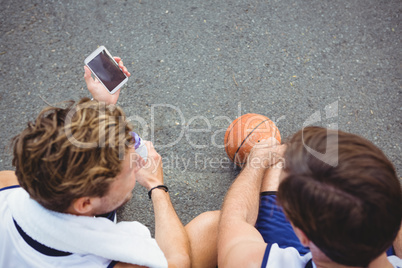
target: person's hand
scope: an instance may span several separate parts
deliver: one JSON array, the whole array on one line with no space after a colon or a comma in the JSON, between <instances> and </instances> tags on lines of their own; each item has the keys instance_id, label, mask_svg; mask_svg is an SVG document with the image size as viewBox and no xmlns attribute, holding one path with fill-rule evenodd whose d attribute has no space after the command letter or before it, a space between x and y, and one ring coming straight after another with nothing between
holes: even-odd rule
<instances>
[{"instance_id":1,"label":"person's hand","mask_svg":"<svg viewBox=\"0 0 402 268\"><path fill-rule=\"evenodd\" d=\"M152 142L146 140L146 144L148 151L147 161L143 167L137 172L136 177L137 182L144 187L149 191L152 188L159 185L163 185L163 175L162 158L156 151L153 146Z\"/></svg>"},{"instance_id":2,"label":"person's hand","mask_svg":"<svg viewBox=\"0 0 402 268\"><path fill-rule=\"evenodd\" d=\"M100 101L104 102L108 104L116 104L119 97L120 91L120 89L113 94L110 94L104 87L97 79L92 77L90 69L86 66L84 66L85 71L84 78L88 89L92 95L94 99ZM127 69L123 64L123 61L118 57L114 57L115 60L118 64L121 70L129 77L131 76Z\"/></svg>"},{"instance_id":3,"label":"person's hand","mask_svg":"<svg viewBox=\"0 0 402 268\"><path fill-rule=\"evenodd\" d=\"M253 147L248 157L247 162L247 166L254 168L268 168L274 165L280 161L283 161L283 157L286 150L286 145L281 145L275 138L271 138L267 140L262 140Z\"/></svg>"}]
</instances>

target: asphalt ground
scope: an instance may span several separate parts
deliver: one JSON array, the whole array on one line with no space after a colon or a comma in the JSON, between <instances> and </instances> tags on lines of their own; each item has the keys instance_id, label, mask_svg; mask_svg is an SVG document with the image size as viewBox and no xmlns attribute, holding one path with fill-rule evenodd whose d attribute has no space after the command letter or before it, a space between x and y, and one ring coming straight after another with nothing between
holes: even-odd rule
<instances>
[{"instance_id":1,"label":"asphalt ground","mask_svg":"<svg viewBox=\"0 0 402 268\"><path fill-rule=\"evenodd\" d=\"M165 183L169 186L173 203L184 225L201 212L220 209L226 191L239 171L229 162L223 147L224 132L232 120L245 113L256 113L266 115L276 123L284 139L307 125L329 126L364 136L382 149L394 164L400 178L402 173L401 150L402 79L401 50L401 22L402 6L400 0L312 1L259 1L232 0L212 1L181 0L173 1L152 0L87 1L40 1L0 0L0 134L1 138L0 170L12 169L10 152L7 148L12 137L17 134L47 105L90 96L85 87L83 63L85 57L100 45L105 45L112 54L122 57L132 76L122 91L118 102L143 138L153 141L164 162ZM119 220L138 220L153 229L152 207L144 188L136 186L133 200L119 210Z\"/></svg>"}]
</instances>

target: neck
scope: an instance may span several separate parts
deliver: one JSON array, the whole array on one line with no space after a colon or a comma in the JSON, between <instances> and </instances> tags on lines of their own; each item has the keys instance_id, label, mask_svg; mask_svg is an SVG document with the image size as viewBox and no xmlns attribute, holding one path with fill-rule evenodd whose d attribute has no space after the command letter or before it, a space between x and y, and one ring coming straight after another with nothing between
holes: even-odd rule
<instances>
[{"instance_id":1,"label":"neck","mask_svg":"<svg viewBox=\"0 0 402 268\"><path fill-rule=\"evenodd\" d=\"M362 267L348 266L342 265L334 262L331 260L323 253L317 248L310 248L313 256L313 261L315 264L317 268L360 268ZM392 268L393 266L389 261L385 252L371 262L370 263L367 268Z\"/></svg>"},{"instance_id":2,"label":"neck","mask_svg":"<svg viewBox=\"0 0 402 268\"><path fill-rule=\"evenodd\" d=\"M385 252L371 262L368 267L369 268L376 268L380 267L387 268L392 268L393 266L389 261Z\"/></svg>"}]
</instances>

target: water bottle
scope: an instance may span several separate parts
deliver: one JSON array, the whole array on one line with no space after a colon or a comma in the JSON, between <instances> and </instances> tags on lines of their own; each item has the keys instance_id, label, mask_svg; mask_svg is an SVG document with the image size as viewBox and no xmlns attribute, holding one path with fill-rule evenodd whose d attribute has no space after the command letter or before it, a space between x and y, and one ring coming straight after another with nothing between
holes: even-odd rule
<instances>
[{"instance_id":1,"label":"water bottle","mask_svg":"<svg viewBox=\"0 0 402 268\"><path fill-rule=\"evenodd\" d=\"M134 148L136 152L137 153L145 160L143 161L147 161L148 151L148 150L145 144L145 141L141 139L139 135L137 133L133 132L131 132L132 136L134 140Z\"/></svg>"}]
</instances>

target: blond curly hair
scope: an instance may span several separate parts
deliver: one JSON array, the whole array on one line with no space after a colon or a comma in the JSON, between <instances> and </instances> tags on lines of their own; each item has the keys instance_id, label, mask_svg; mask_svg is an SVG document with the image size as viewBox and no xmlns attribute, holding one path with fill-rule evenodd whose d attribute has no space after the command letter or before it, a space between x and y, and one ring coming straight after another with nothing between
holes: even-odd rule
<instances>
[{"instance_id":1,"label":"blond curly hair","mask_svg":"<svg viewBox=\"0 0 402 268\"><path fill-rule=\"evenodd\" d=\"M132 145L131 126L126 120L125 114L120 107L83 98L78 104L71 102L67 108L48 107L42 110L34 123L29 122L27 127L20 134L13 138L13 159L12 163L16 168L16 175L21 186L29 193L32 198L48 209L60 212L65 212L75 199L86 196L101 197L107 193L110 185L122 169L122 162L128 149Z\"/></svg>"}]
</instances>

